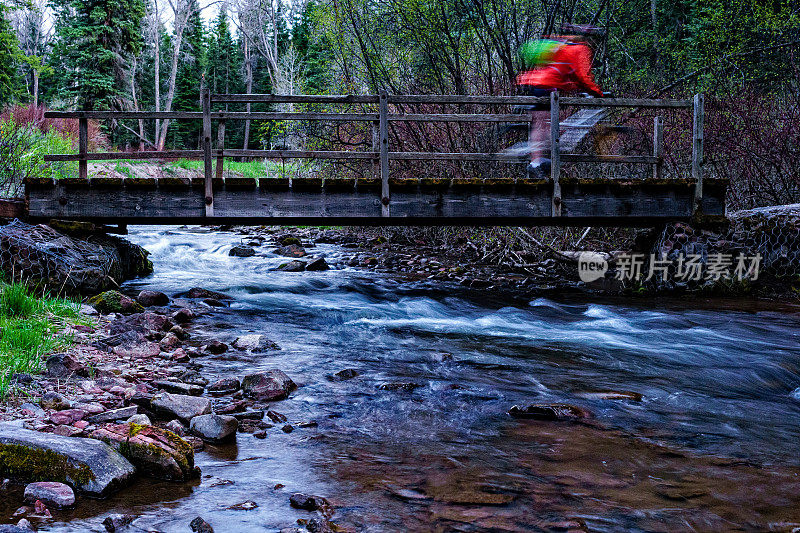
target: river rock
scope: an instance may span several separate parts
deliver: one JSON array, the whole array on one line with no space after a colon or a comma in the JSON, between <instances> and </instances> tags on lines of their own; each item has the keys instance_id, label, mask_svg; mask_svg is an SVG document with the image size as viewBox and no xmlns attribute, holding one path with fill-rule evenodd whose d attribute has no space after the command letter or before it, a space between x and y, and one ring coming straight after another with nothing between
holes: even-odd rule
<instances>
[{"instance_id":1,"label":"river rock","mask_svg":"<svg viewBox=\"0 0 800 533\"><path fill-rule=\"evenodd\" d=\"M264 334L247 334L236 338L232 344L235 349L248 351L255 353L261 353L267 351L279 349L278 345L271 341Z\"/></svg>"},{"instance_id":2,"label":"river rock","mask_svg":"<svg viewBox=\"0 0 800 533\"><path fill-rule=\"evenodd\" d=\"M146 425L151 425L151 420L147 415L143 414L137 414L132 416L125 421L127 424Z\"/></svg>"},{"instance_id":3,"label":"river rock","mask_svg":"<svg viewBox=\"0 0 800 533\"><path fill-rule=\"evenodd\" d=\"M24 519L19 521L25 525L21 526L20 527L19 523L16 525L0 524L0 533L30 533L34 530L30 527L30 522Z\"/></svg>"},{"instance_id":4,"label":"river rock","mask_svg":"<svg viewBox=\"0 0 800 533\"><path fill-rule=\"evenodd\" d=\"M178 325L174 325L168 332L173 334L181 340L186 340L189 336L188 332L182 327Z\"/></svg>"},{"instance_id":5,"label":"river rock","mask_svg":"<svg viewBox=\"0 0 800 533\"><path fill-rule=\"evenodd\" d=\"M249 246L241 245L237 245L230 250L228 255L234 257L251 257L255 255L255 250Z\"/></svg>"},{"instance_id":6,"label":"river rock","mask_svg":"<svg viewBox=\"0 0 800 533\"><path fill-rule=\"evenodd\" d=\"M198 516L190 522L189 526L193 532L198 533L214 533L214 530L211 525L204 520Z\"/></svg>"},{"instance_id":7,"label":"river rock","mask_svg":"<svg viewBox=\"0 0 800 533\"><path fill-rule=\"evenodd\" d=\"M147 290L142 290L137 296L136 301L144 307L161 306L165 306L169 304L169 298L165 293L157 291Z\"/></svg>"},{"instance_id":8,"label":"river rock","mask_svg":"<svg viewBox=\"0 0 800 533\"><path fill-rule=\"evenodd\" d=\"M22 429L16 426L0 425L0 473L24 480L39 481L45 480L64 482L91 496L104 497L128 484L135 472L133 465L121 455L106 444L93 439L64 437Z\"/></svg>"},{"instance_id":9,"label":"river rock","mask_svg":"<svg viewBox=\"0 0 800 533\"><path fill-rule=\"evenodd\" d=\"M164 392L154 396L151 401L151 408L156 412L167 415L171 417L176 417L188 423L193 417L211 413L211 405L210 400L206 398L186 395L168 393Z\"/></svg>"},{"instance_id":10,"label":"river rock","mask_svg":"<svg viewBox=\"0 0 800 533\"><path fill-rule=\"evenodd\" d=\"M422 385L416 383L410 382L394 382L392 383L386 383L378 386L378 390L392 391L396 391L411 392Z\"/></svg>"},{"instance_id":11,"label":"river rock","mask_svg":"<svg viewBox=\"0 0 800 533\"><path fill-rule=\"evenodd\" d=\"M207 299L209 298L217 300L231 300L231 297L223 293L202 288L198 287L191 288L186 294L186 297L196 299Z\"/></svg>"},{"instance_id":12,"label":"river rock","mask_svg":"<svg viewBox=\"0 0 800 533\"><path fill-rule=\"evenodd\" d=\"M591 418L591 413L583 408L567 404L533 404L525 407L513 406L508 412L514 418L543 420L552 421L570 421Z\"/></svg>"},{"instance_id":13,"label":"river rock","mask_svg":"<svg viewBox=\"0 0 800 533\"><path fill-rule=\"evenodd\" d=\"M288 272L301 272L305 270L306 264L305 262L297 260L293 260L283 264L279 265L277 269L281 271Z\"/></svg>"},{"instance_id":14,"label":"river rock","mask_svg":"<svg viewBox=\"0 0 800 533\"><path fill-rule=\"evenodd\" d=\"M295 493L290 496L290 505L295 508L309 511L313 511L327 509L329 505L328 501L324 498L319 496L303 494L304 493Z\"/></svg>"},{"instance_id":15,"label":"river rock","mask_svg":"<svg viewBox=\"0 0 800 533\"><path fill-rule=\"evenodd\" d=\"M49 418L52 423L61 425L66 424L70 424L82 420L86 414L85 411L78 409L69 409L52 413Z\"/></svg>"},{"instance_id":16,"label":"river rock","mask_svg":"<svg viewBox=\"0 0 800 533\"><path fill-rule=\"evenodd\" d=\"M230 510L252 510L258 508L258 504L251 500L247 500L238 504L233 505L227 508Z\"/></svg>"},{"instance_id":17,"label":"river rock","mask_svg":"<svg viewBox=\"0 0 800 533\"><path fill-rule=\"evenodd\" d=\"M142 342L138 343L127 343L113 348L113 353L121 357L128 357L134 359L149 359L158 356L161 351L160 345L155 342Z\"/></svg>"},{"instance_id":18,"label":"river rock","mask_svg":"<svg viewBox=\"0 0 800 533\"><path fill-rule=\"evenodd\" d=\"M24 491L24 498L27 503L34 503L38 500L50 507L58 509L64 509L75 505L75 495L73 490L70 486L63 483L55 482L35 482L27 485Z\"/></svg>"},{"instance_id":19,"label":"river rock","mask_svg":"<svg viewBox=\"0 0 800 533\"><path fill-rule=\"evenodd\" d=\"M90 423L98 424L120 420L124 420L130 418L138 413L138 405L133 405L127 407L109 410L97 414L92 416L87 419Z\"/></svg>"},{"instance_id":20,"label":"river rock","mask_svg":"<svg viewBox=\"0 0 800 533\"><path fill-rule=\"evenodd\" d=\"M291 244L284 246L280 247L273 252L277 254L285 257L289 257L296 258L303 257L307 255L307 253L303 247L299 245L295 244Z\"/></svg>"},{"instance_id":21,"label":"river rock","mask_svg":"<svg viewBox=\"0 0 800 533\"><path fill-rule=\"evenodd\" d=\"M236 432L238 428L238 420L231 416L212 414L208 414L195 417L191 420L190 429L194 434L200 437L203 441L213 443L220 443L228 441L235 437Z\"/></svg>"},{"instance_id":22,"label":"river rock","mask_svg":"<svg viewBox=\"0 0 800 533\"><path fill-rule=\"evenodd\" d=\"M307 263L305 269L308 271L324 271L329 270L329 266L326 261L323 257L319 257Z\"/></svg>"},{"instance_id":23,"label":"river rock","mask_svg":"<svg viewBox=\"0 0 800 533\"><path fill-rule=\"evenodd\" d=\"M88 372L85 366L77 361L69 354L55 354L48 357L46 361L47 376L62 379L75 375L84 377L88 377Z\"/></svg>"},{"instance_id":24,"label":"river rock","mask_svg":"<svg viewBox=\"0 0 800 533\"><path fill-rule=\"evenodd\" d=\"M301 240L293 235L285 235L278 237L277 241L280 246L287 246L294 245L301 246L302 244Z\"/></svg>"},{"instance_id":25,"label":"river rock","mask_svg":"<svg viewBox=\"0 0 800 533\"><path fill-rule=\"evenodd\" d=\"M223 378L212 384L208 386L209 392L213 394L227 394L232 393L238 391L240 387L240 383L238 379L234 378Z\"/></svg>"},{"instance_id":26,"label":"river rock","mask_svg":"<svg viewBox=\"0 0 800 533\"><path fill-rule=\"evenodd\" d=\"M168 430L148 425L110 424L99 428L91 434L92 438L100 440L108 444L114 448L133 464L142 473L148 476L169 481L183 481L193 478L196 474L194 463L194 453L192 447L179 436Z\"/></svg>"},{"instance_id":27,"label":"river rock","mask_svg":"<svg viewBox=\"0 0 800 533\"><path fill-rule=\"evenodd\" d=\"M176 419L164 424L164 428L182 437L186 435L187 428L178 420Z\"/></svg>"},{"instance_id":28,"label":"river rock","mask_svg":"<svg viewBox=\"0 0 800 533\"><path fill-rule=\"evenodd\" d=\"M189 370L178 376L178 380L184 383L205 387L210 381L198 372L193 370Z\"/></svg>"},{"instance_id":29,"label":"river rock","mask_svg":"<svg viewBox=\"0 0 800 533\"><path fill-rule=\"evenodd\" d=\"M210 353L214 355L219 355L226 352L228 349L228 345L218 340L211 340L206 346L205 350Z\"/></svg>"},{"instance_id":30,"label":"river rock","mask_svg":"<svg viewBox=\"0 0 800 533\"><path fill-rule=\"evenodd\" d=\"M110 290L99 294L89 299L89 303L93 305L97 311L103 314L117 313L128 314L139 313L144 311L143 307L131 298L115 290Z\"/></svg>"},{"instance_id":31,"label":"river rock","mask_svg":"<svg viewBox=\"0 0 800 533\"><path fill-rule=\"evenodd\" d=\"M178 348L181 344L181 341L178 336L172 333L168 333L159 343L160 349L166 352L172 352Z\"/></svg>"},{"instance_id":32,"label":"river rock","mask_svg":"<svg viewBox=\"0 0 800 533\"><path fill-rule=\"evenodd\" d=\"M351 379L358 376L358 372L354 369L347 368L337 372L332 375L328 376L329 380L334 381L343 381Z\"/></svg>"},{"instance_id":33,"label":"river rock","mask_svg":"<svg viewBox=\"0 0 800 533\"><path fill-rule=\"evenodd\" d=\"M136 517L132 515L120 514L112 514L105 518L102 523L108 533L114 533L123 530L134 521Z\"/></svg>"},{"instance_id":34,"label":"river rock","mask_svg":"<svg viewBox=\"0 0 800 533\"><path fill-rule=\"evenodd\" d=\"M49 409L62 410L70 408L70 404L62 394L53 391L45 392L40 401L40 404L43 409Z\"/></svg>"},{"instance_id":35,"label":"river rock","mask_svg":"<svg viewBox=\"0 0 800 533\"><path fill-rule=\"evenodd\" d=\"M296 388L296 384L283 372L277 369L273 369L266 372L261 372L248 375L242 380L242 388L246 396L254 398L261 401L272 401L284 399Z\"/></svg>"},{"instance_id":36,"label":"river rock","mask_svg":"<svg viewBox=\"0 0 800 533\"><path fill-rule=\"evenodd\" d=\"M173 313L172 318L174 321L180 324L185 324L189 322L195 318L195 313L190 309L186 308L182 308Z\"/></svg>"},{"instance_id":37,"label":"river rock","mask_svg":"<svg viewBox=\"0 0 800 533\"><path fill-rule=\"evenodd\" d=\"M642 401L642 394L636 392L624 391L603 390L601 391L593 391L578 393L577 396L589 399L612 400L627 400L639 402Z\"/></svg>"},{"instance_id":38,"label":"river rock","mask_svg":"<svg viewBox=\"0 0 800 533\"><path fill-rule=\"evenodd\" d=\"M167 392L172 393L193 396L201 396L204 391L203 387L197 385L172 381L161 380L152 382L154 386Z\"/></svg>"}]
</instances>

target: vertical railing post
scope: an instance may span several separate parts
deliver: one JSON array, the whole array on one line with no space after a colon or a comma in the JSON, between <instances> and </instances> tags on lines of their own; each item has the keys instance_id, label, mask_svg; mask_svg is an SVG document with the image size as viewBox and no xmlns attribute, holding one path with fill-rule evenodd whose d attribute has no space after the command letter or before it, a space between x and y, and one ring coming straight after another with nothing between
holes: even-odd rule
<instances>
[{"instance_id":1,"label":"vertical railing post","mask_svg":"<svg viewBox=\"0 0 800 533\"><path fill-rule=\"evenodd\" d=\"M550 98L551 130L550 134L551 148L551 177L553 184L552 211L552 216L556 217L561 216L562 196L561 198L560 173L560 149L559 142L560 138L559 101L559 96L557 91L552 91Z\"/></svg>"},{"instance_id":2,"label":"vertical railing post","mask_svg":"<svg viewBox=\"0 0 800 533\"><path fill-rule=\"evenodd\" d=\"M388 132L388 95L386 90L381 90L379 96L379 126L380 150L381 197L382 216L388 217L390 213L389 207L390 203L389 176L389 155Z\"/></svg>"},{"instance_id":3,"label":"vertical railing post","mask_svg":"<svg viewBox=\"0 0 800 533\"><path fill-rule=\"evenodd\" d=\"M371 129L372 139L372 150L376 155L372 160L372 174L375 179L381 179L380 168L380 146L379 121L373 121Z\"/></svg>"},{"instance_id":4,"label":"vertical railing post","mask_svg":"<svg viewBox=\"0 0 800 533\"><path fill-rule=\"evenodd\" d=\"M653 178L657 180L662 178L663 158L664 151L663 148L663 120L660 116L654 118L654 124L653 143L654 145L653 154L657 159L653 166Z\"/></svg>"},{"instance_id":5,"label":"vertical railing post","mask_svg":"<svg viewBox=\"0 0 800 533\"><path fill-rule=\"evenodd\" d=\"M693 122L692 145L692 176L695 181L695 193L694 198L693 215L701 212L703 193L704 140L704 98L703 94L695 94L693 104Z\"/></svg>"},{"instance_id":6,"label":"vertical railing post","mask_svg":"<svg viewBox=\"0 0 800 533\"><path fill-rule=\"evenodd\" d=\"M79 152L80 158L78 167L79 173L79 177L82 179L87 179L88 175L88 162L87 158L88 148L88 120L83 112L79 120Z\"/></svg>"},{"instance_id":7,"label":"vertical railing post","mask_svg":"<svg viewBox=\"0 0 800 533\"><path fill-rule=\"evenodd\" d=\"M221 119L218 124L218 133L216 149L217 149L216 169L216 173L215 175L217 180L221 180L223 178L224 162L224 151L226 119Z\"/></svg>"},{"instance_id":8,"label":"vertical railing post","mask_svg":"<svg viewBox=\"0 0 800 533\"><path fill-rule=\"evenodd\" d=\"M203 125L203 140L202 144L204 160L205 197L206 217L214 217L213 178L213 171L211 141L211 108L210 91L204 84L201 91L202 99Z\"/></svg>"}]
</instances>

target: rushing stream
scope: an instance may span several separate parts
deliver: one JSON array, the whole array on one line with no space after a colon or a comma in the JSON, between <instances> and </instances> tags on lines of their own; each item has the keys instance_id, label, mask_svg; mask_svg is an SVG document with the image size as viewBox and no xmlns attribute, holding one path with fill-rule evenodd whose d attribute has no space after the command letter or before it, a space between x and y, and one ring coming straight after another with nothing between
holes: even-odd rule
<instances>
[{"instance_id":1,"label":"rushing stream","mask_svg":"<svg viewBox=\"0 0 800 533\"><path fill-rule=\"evenodd\" d=\"M130 239L151 251L156 274L129 284L126 289L152 288L173 295L197 285L233 296L231 307L216 310L196 322L191 334L229 342L245 332L263 332L282 349L260 355L201 359L205 377L238 376L257 369L281 368L300 386L289 399L270 406L293 422L316 421L319 426L286 433L273 426L263 441L241 433L235 445L209 446L196 457L204 477L190 485L144 481L105 502L83 502L65 521L51 524L53 530L102 530L102 516L113 511L139 515L135 525L143 530L189 531L188 523L199 514L218 531L276 531L312 514L290 508L288 498L293 491L325 495L337 510L332 521L359 531L523 531L584 525L591 530L727 530L733 528L787 530L800 523L800 308L751 302L643 301L505 301L450 285L407 284L390 277L340 267L343 250L325 244L312 251L326 255L335 268L326 272L287 273L273 270L286 259L277 256L241 258L226 254L239 236L197 228L133 228ZM584 424L513 420L506 412L513 404L564 402L587 408L595 417ZM642 393L643 401L595 399L583 395L600 389ZM412 382L422 385L412 392L378 390L381 383ZM326 377L347 367L359 371L356 378L335 383ZM226 509L248 499L259 506L249 511Z\"/></svg>"}]
</instances>

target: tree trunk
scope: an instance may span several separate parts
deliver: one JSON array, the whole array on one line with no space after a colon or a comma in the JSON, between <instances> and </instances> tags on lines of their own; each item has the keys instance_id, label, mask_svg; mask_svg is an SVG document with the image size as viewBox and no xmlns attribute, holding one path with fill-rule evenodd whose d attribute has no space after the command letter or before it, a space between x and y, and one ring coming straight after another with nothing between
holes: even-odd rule
<instances>
[{"instance_id":1,"label":"tree trunk","mask_svg":"<svg viewBox=\"0 0 800 533\"><path fill-rule=\"evenodd\" d=\"M243 41L243 48L246 72L246 91L248 94L252 94L253 82L253 76L251 52L246 37ZM250 139L250 129L251 123L249 119L245 121L244 134L243 149L248 150ZM249 114L251 110L251 103L247 103L246 110Z\"/></svg>"},{"instance_id":2,"label":"tree trunk","mask_svg":"<svg viewBox=\"0 0 800 533\"><path fill-rule=\"evenodd\" d=\"M165 112L171 112L176 89L176 82L180 52L182 45L183 33L190 14L188 12L184 21L178 21L180 14L176 12L175 37L173 48L168 90L164 107ZM158 147L159 151L164 150L164 147L168 131L168 127L170 123L169 119L165 119L161 125L160 136Z\"/></svg>"}]
</instances>

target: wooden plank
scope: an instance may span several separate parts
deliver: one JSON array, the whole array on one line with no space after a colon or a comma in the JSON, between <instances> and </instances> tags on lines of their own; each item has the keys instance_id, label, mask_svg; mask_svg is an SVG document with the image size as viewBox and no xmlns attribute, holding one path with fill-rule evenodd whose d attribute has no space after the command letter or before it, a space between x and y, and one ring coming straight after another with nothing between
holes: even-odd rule
<instances>
[{"instance_id":1,"label":"wooden plank","mask_svg":"<svg viewBox=\"0 0 800 533\"><path fill-rule=\"evenodd\" d=\"M211 112L211 119L248 120L290 120L346 122L370 122L378 119L378 114L332 113L279 112Z\"/></svg>"},{"instance_id":2,"label":"wooden plank","mask_svg":"<svg viewBox=\"0 0 800 533\"><path fill-rule=\"evenodd\" d=\"M203 156L203 150L176 150L172 151L120 152L89 152L86 157L87 161L98 160L135 160L199 158ZM80 161L82 157L78 154L51 154L43 156L45 161Z\"/></svg>"},{"instance_id":3,"label":"wooden plank","mask_svg":"<svg viewBox=\"0 0 800 533\"><path fill-rule=\"evenodd\" d=\"M386 217L390 216L390 196L389 173L388 114L388 96L385 90L380 93L379 111L380 162L381 196L382 216Z\"/></svg>"},{"instance_id":4,"label":"wooden plank","mask_svg":"<svg viewBox=\"0 0 800 533\"><path fill-rule=\"evenodd\" d=\"M27 214L26 201L21 199L0 199L0 218L24 218Z\"/></svg>"},{"instance_id":5,"label":"wooden plank","mask_svg":"<svg viewBox=\"0 0 800 533\"><path fill-rule=\"evenodd\" d=\"M389 160L445 160L468 161L488 161L509 162L513 163L527 161L528 155L521 155L498 153L456 153L434 152L389 152ZM561 154L561 161L568 162L593 163L632 163L653 164L658 160L653 156L596 155L584 154Z\"/></svg>"},{"instance_id":6,"label":"wooden plank","mask_svg":"<svg viewBox=\"0 0 800 533\"><path fill-rule=\"evenodd\" d=\"M426 114L418 113L410 113L406 114L388 114L388 121L409 122L459 122L492 123L518 122L522 120L529 120L529 114L462 114L430 113Z\"/></svg>"},{"instance_id":7,"label":"wooden plank","mask_svg":"<svg viewBox=\"0 0 800 533\"><path fill-rule=\"evenodd\" d=\"M322 159L373 159L379 156L378 153L362 151L324 151L302 150L225 150L223 155L231 157L253 157L277 159L290 159L299 158Z\"/></svg>"},{"instance_id":8,"label":"wooden plank","mask_svg":"<svg viewBox=\"0 0 800 533\"><path fill-rule=\"evenodd\" d=\"M597 107L623 107L646 108L692 108L692 100L652 99L618 98L597 98L575 97L564 97L560 102L562 106Z\"/></svg>"},{"instance_id":9,"label":"wooden plank","mask_svg":"<svg viewBox=\"0 0 800 533\"><path fill-rule=\"evenodd\" d=\"M693 141L692 146L692 177L695 181L695 192L694 196L695 202L694 212L699 211L702 206L704 192L703 187L704 144L704 96L701 94L695 94L694 99L693 128L692 137Z\"/></svg>"},{"instance_id":10,"label":"wooden plank","mask_svg":"<svg viewBox=\"0 0 800 533\"><path fill-rule=\"evenodd\" d=\"M83 116L89 120L130 119L169 119L173 120L188 119L202 119L202 112L192 112L172 111L168 112L140 111L46 111L44 115L47 118L70 119L78 119Z\"/></svg>"},{"instance_id":11,"label":"wooden plank","mask_svg":"<svg viewBox=\"0 0 800 533\"><path fill-rule=\"evenodd\" d=\"M389 104L451 104L524 105L549 104L549 98L545 97L515 96L477 96L455 95L389 95ZM630 107L653 108L692 108L692 100L650 99L604 98L571 97L561 99L561 106L604 107Z\"/></svg>"},{"instance_id":12,"label":"wooden plank","mask_svg":"<svg viewBox=\"0 0 800 533\"><path fill-rule=\"evenodd\" d=\"M653 156L659 160L653 164L653 179L658 180L662 178L663 158L664 149L663 144L663 121L661 116L654 117Z\"/></svg>"},{"instance_id":13,"label":"wooden plank","mask_svg":"<svg viewBox=\"0 0 800 533\"><path fill-rule=\"evenodd\" d=\"M543 180L520 180L509 190L509 180L493 181L468 180L443 188L444 180L411 180L417 185L398 187L392 190L392 212L384 221L390 225L407 218L475 221L494 225L513 218L525 223L526 219L552 217L552 184ZM77 181L66 196L62 189L29 189L30 216L37 220L53 218L81 220L150 223L193 219L198 223L205 222L204 191L189 188L167 189L154 179L150 181L156 186L117 189L95 186L79 185ZM215 217L242 223L255 219L262 223L275 223L275 219L292 219L295 224L311 218L347 219L352 223L362 223L363 219L382 217L382 205L371 180L360 180L355 191L351 181L344 187L320 188L321 180L311 179L307 185L289 190L286 181L282 190L263 190L264 180L260 180L261 187L256 190L252 181L236 186L225 186L215 191ZM551 218L548 224L562 225L561 219L602 220L633 223L640 219L663 220L687 219L692 215L694 181L690 179L668 180L594 180L566 179L562 177L562 216ZM723 215L726 182L709 180L703 203L704 214Z\"/></svg>"},{"instance_id":14,"label":"wooden plank","mask_svg":"<svg viewBox=\"0 0 800 533\"><path fill-rule=\"evenodd\" d=\"M355 104L378 103L378 95L285 95L263 94L247 94L225 95L215 94L211 96L212 101L216 103L325 103L332 104L336 103L349 104Z\"/></svg>"},{"instance_id":15,"label":"wooden plank","mask_svg":"<svg viewBox=\"0 0 800 533\"><path fill-rule=\"evenodd\" d=\"M88 150L88 119L83 115L79 120L79 140L78 155L80 156L79 163L79 177L85 180L88 176L88 163L86 158Z\"/></svg>"},{"instance_id":16,"label":"wooden plank","mask_svg":"<svg viewBox=\"0 0 800 533\"><path fill-rule=\"evenodd\" d=\"M211 135L211 128L210 109L211 105L210 92L207 88L203 88L202 93L203 121L203 136L202 140L204 167L205 191L205 213L207 217L214 217L214 199L212 158Z\"/></svg>"},{"instance_id":17,"label":"wooden plank","mask_svg":"<svg viewBox=\"0 0 800 533\"><path fill-rule=\"evenodd\" d=\"M562 212L561 206L562 202L562 194L560 182L561 159L560 148L560 116L559 95L557 90L550 93L550 114L551 128L550 135L551 151L550 155L551 163L551 179L553 186L552 201L551 206L552 212L552 216L557 217L561 216Z\"/></svg>"},{"instance_id":18,"label":"wooden plank","mask_svg":"<svg viewBox=\"0 0 800 533\"><path fill-rule=\"evenodd\" d=\"M224 154L225 134L226 120L220 120L218 124L218 133L216 150L217 156L215 177L218 179L222 179L224 170Z\"/></svg>"}]
</instances>

